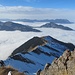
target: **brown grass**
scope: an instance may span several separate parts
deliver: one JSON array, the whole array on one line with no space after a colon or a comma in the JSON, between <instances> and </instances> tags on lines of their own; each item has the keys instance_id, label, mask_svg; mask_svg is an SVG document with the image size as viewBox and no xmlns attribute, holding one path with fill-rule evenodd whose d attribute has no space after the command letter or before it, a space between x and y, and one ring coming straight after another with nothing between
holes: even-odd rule
<instances>
[{"instance_id":1,"label":"brown grass","mask_svg":"<svg viewBox=\"0 0 75 75\"><path fill-rule=\"evenodd\" d=\"M10 66L6 66L8 67L5 66L4 67L0 67L0 75L8 75L8 72L11 71L12 75L26 75L24 73L18 72L19 71L15 69Z\"/></svg>"}]
</instances>

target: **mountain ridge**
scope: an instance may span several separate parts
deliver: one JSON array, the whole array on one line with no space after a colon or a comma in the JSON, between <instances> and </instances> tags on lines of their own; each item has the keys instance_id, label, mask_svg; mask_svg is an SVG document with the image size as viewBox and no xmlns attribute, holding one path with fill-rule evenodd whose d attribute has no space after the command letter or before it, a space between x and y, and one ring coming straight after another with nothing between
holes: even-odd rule
<instances>
[{"instance_id":1,"label":"mountain ridge","mask_svg":"<svg viewBox=\"0 0 75 75\"><path fill-rule=\"evenodd\" d=\"M42 46L46 44L47 42L47 41L40 37L33 37L33 38L29 40L16 49L13 51L12 56L15 52L16 54L19 50L20 52L24 53L29 52L31 49L31 51L37 48L37 46ZM25 52L21 52L23 51L25 51ZM34 45L34 43L35 43L35 44Z\"/></svg>"},{"instance_id":2,"label":"mountain ridge","mask_svg":"<svg viewBox=\"0 0 75 75\"><path fill-rule=\"evenodd\" d=\"M65 50L63 54L61 54L63 55L58 58L54 58L56 59L52 62L53 63L49 65L48 63L46 64L44 69L42 71L38 71L36 75L75 75L75 49L72 51L71 51L67 49L68 50Z\"/></svg>"},{"instance_id":3,"label":"mountain ridge","mask_svg":"<svg viewBox=\"0 0 75 75\"><path fill-rule=\"evenodd\" d=\"M41 20L35 19L14 19L16 20L12 19L0 19L0 21L17 21L30 22L51 22L64 24L71 24L75 22L72 22L67 19L45 19Z\"/></svg>"},{"instance_id":4,"label":"mountain ridge","mask_svg":"<svg viewBox=\"0 0 75 75\"><path fill-rule=\"evenodd\" d=\"M28 75L35 75L33 74L37 72L36 71L40 68L41 69L43 69L45 64L48 63L53 63L51 62L55 59L54 58L58 57L57 58L61 55L62 55L63 52L67 49L73 50L75 47L74 45L70 43L68 44L69 43L64 43L53 38L49 36L45 36L43 37L39 37L37 38L42 38L44 42L45 39L46 41L47 42L43 45L37 45L39 44L35 45L38 46L33 50L26 52L25 50L25 54L21 48L20 52L18 48L18 50L15 54L14 51L12 56L11 54L9 58L8 56L8 59L5 60L5 64L8 65L9 65L9 64L15 68L16 68L20 71L22 71L20 72L26 71ZM29 39L34 41L34 45L36 41L32 40L35 38ZM28 40L27 42L29 42ZM19 65L21 66L18 66Z\"/></svg>"},{"instance_id":5,"label":"mountain ridge","mask_svg":"<svg viewBox=\"0 0 75 75\"><path fill-rule=\"evenodd\" d=\"M27 19L18 19L14 21L18 21L29 22L52 22L57 23L68 24L72 24L73 22L68 21L70 20L64 19L47 19L41 20L33 19L35 20Z\"/></svg>"},{"instance_id":6,"label":"mountain ridge","mask_svg":"<svg viewBox=\"0 0 75 75\"><path fill-rule=\"evenodd\" d=\"M27 31L38 32L42 32L40 30L34 29L30 26L26 25L24 25L16 23L9 21L5 22L0 22L0 30L12 31L19 30L24 32Z\"/></svg>"},{"instance_id":7,"label":"mountain ridge","mask_svg":"<svg viewBox=\"0 0 75 75\"><path fill-rule=\"evenodd\" d=\"M70 30L70 31L74 30L66 26L55 24L57 23L51 22L49 23L47 23L39 27L44 28L42 27L47 28L56 28L64 30Z\"/></svg>"}]
</instances>

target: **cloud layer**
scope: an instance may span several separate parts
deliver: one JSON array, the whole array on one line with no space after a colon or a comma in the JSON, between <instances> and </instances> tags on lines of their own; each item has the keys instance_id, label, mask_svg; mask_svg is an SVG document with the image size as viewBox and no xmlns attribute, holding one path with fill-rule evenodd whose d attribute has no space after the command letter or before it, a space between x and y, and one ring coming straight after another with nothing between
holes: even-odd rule
<instances>
[{"instance_id":1,"label":"cloud layer","mask_svg":"<svg viewBox=\"0 0 75 75\"><path fill-rule=\"evenodd\" d=\"M75 35L75 31L69 31L59 29L55 28L56 29L52 28L36 28L38 29L42 31L43 32L38 33L34 32L27 32L13 31L14 32L8 31L9 32L4 31L0 31L0 60L4 60L7 59L8 55L9 57L10 55L13 51L14 50L24 43L30 39L35 36L40 36L40 37L44 36L48 36L48 35L53 37L57 39L58 40L69 43L73 43L75 46L75 37L74 39ZM45 23L38 23L40 24L37 23L31 23L28 25L33 26L35 26L33 25L37 26L41 25L40 26L44 24ZM75 30L75 24L67 24L64 26L67 26L73 28ZM23 24L21 22L17 22L19 23ZM23 23L26 24L24 21Z\"/></svg>"},{"instance_id":2,"label":"cloud layer","mask_svg":"<svg viewBox=\"0 0 75 75\"><path fill-rule=\"evenodd\" d=\"M0 18L4 18L17 19L25 18L28 19L50 19L63 18L71 20L74 20L75 18L75 10L71 9L61 9L47 8L36 8L32 7L20 6L4 6L0 5Z\"/></svg>"}]
</instances>

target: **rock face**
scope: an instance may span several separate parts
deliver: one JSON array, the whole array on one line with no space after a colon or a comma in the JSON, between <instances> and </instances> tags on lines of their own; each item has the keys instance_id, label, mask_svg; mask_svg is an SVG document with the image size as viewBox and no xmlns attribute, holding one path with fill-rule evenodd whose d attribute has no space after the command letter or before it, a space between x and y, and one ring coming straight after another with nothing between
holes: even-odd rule
<instances>
[{"instance_id":1,"label":"rock face","mask_svg":"<svg viewBox=\"0 0 75 75\"><path fill-rule=\"evenodd\" d=\"M46 23L46 24L41 26L41 27L50 28L56 28L66 30L74 30L70 28L62 25L59 25L53 22L49 22L51 23Z\"/></svg>"},{"instance_id":2,"label":"rock face","mask_svg":"<svg viewBox=\"0 0 75 75\"><path fill-rule=\"evenodd\" d=\"M63 54L63 55L58 58L56 58L48 68L43 70L44 71L41 71L39 75L75 75L75 49L74 51L66 50Z\"/></svg>"},{"instance_id":3,"label":"rock face","mask_svg":"<svg viewBox=\"0 0 75 75\"><path fill-rule=\"evenodd\" d=\"M43 69L45 64L48 63L45 67L48 67L44 69L47 69L52 62L57 56L58 59L59 56L63 54L63 52L67 49L73 50L75 47L73 44L69 43L64 43L55 39L50 36L45 36L43 37L34 37L26 42L16 49L15 49L8 59L4 61L6 65L10 65L22 72L25 71L26 73L26 74L30 75L34 75L35 72L36 74L37 70L39 73L40 70L39 69L43 70L41 69ZM38 72L37 74L39 74Z\"/></svg>"}]
</instances>

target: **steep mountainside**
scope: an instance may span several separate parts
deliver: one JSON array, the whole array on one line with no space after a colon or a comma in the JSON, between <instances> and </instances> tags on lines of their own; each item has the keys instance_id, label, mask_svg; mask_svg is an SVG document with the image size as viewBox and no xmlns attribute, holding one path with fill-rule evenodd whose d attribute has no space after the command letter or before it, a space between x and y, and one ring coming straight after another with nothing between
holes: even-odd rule
<instances>
[{"instance_id":1,"label":"steep mountainside","mask_svg":"<svg viewBox=\"0 0 75 75\"><path fill-rule=\"evenodd\" d=\"M0 21L0 25L3 25L3 22Z\"/></svg>"},{"instance_id":2,"label":"steep mountainside","mask_svg":"<svg viewBox=\"0 0 75 75\"><path fill-rule=\"evenodd\" d=\"M37 37L35 37L29 40L19 47L13 51L12 56L17 53L22 52L20 53L25 53L33 50L37 48L37 46L41 46L46 44L47 42L45 39Z\"/></svg>"},{"instance_id":3,"label":"steep mountainside","mask_svg":"<svg viewBox=\"0 0 75 75\"><path fill-rule=\"evenodd\" d=\"M20 71L24 71L29 75L33 75L35 72L36 74L36 72L39 68L42 69L43 69L45 64L48 63L53 63L51 62L55 59L54 58L58 57L57 58L61 55L62 55L63 52L67 49L73 50L75 47L73 44L68 43L64 43L53 38L49 36L44 36L46 37L35 37L31 39L19 47L15 50L13 52L7 60L5 61L6 65L10 65L14 67L15 68L16 68Z\"/></svg>"},{"instance_id":4,"label":"steep mountainside","mask_svg":"<svg viewBox=\"0 0 75 75\"><path fill-rule=\"evenodd\" d=\"M59 25L53 22L49 22L51 23L46 23L46 24L41 26L41 27L50 28L56 28L66 30L74 30L70 28L62 25Z\"/></svg>"},{"instance_id":5,"label":"steep mountainside","mask_svg":"<svg viewBox=\"0 0 75 75\"><path fill-rule=\"evenodd\" d=\"M75 50L73 51L66 50L63 54L63 55L58 58L57 58L53 61L51 65L48 64L48 62L45 66L44 70L43 71L39 71L38 70L37 75L75 75Z\"/></svg>"},{"instance_id":6,"label":"steep mountainside","mask_svg":"<svg viewBox=\"0 0 75 75\"><path fill-rule=\"evenodd\" d=\"M30 31L37 32L41 32L39 30L31 28L33 27L26 25L24 25L12 22L3 22L5 23L0 22L0 30L13 31L17 30L24 31Z\"/></svg>"}]
</instances>

